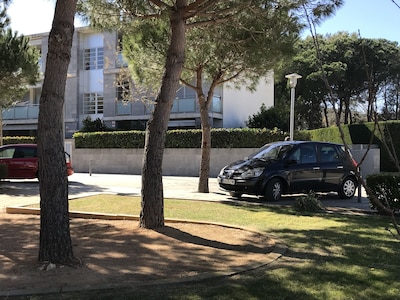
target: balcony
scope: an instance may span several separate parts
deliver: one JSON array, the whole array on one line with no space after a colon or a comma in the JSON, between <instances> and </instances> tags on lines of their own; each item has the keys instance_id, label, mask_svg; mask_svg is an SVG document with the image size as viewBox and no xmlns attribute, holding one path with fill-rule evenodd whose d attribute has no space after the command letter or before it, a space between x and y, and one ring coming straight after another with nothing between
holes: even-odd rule
<instances>
[{"instance_id":1,"label":"balcony","mask_svg":"<svg viewBox=\"0 0 400 300\"><path fill-rule=\"evenodd\" d=\"M189 97L191 98L181 98L175 99L172 108L171 113L198 113L197 103L195 98ZM120 101L117 104L117 115L131 115L131 102L124 103ZM221 97L218 96L214 96L210 111L210 113L222 113L222 104ZM146 110L145 114L151 114L153 109L153 105L146 105Z\"/></svg>"},{"instance_id":2,"label":"balcony","mask_svg":"<svg viewBox=\"0 0 400 300\"><path fill-rule=\"evenodd\" d=\"M39 111L39 104L32 104L20 105L20 104L8 108L3 110L2 114L3 118L3 120L13 120L32 119L38 119Z\"/></svg>"}]
</instances>

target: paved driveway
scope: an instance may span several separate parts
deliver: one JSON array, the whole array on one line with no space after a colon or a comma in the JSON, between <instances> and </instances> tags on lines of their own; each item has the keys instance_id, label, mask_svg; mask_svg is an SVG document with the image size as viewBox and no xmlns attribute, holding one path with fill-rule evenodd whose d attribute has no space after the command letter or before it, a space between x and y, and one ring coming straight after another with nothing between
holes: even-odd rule
<instances>
[{"instance_id":1,"label":"paved driveway","mask_svg":"<svg viewBox=\"0 0 400 300\"><path fill-rule=\"evenodd\" d=\"M91 176L87 173L76 173L69 177L69 199L74 198L101 193L123 194L130 195L140 195L141 191L141 175L101 174L92 174ZM169 198L188 199L214 201L238 201L229 196L229 194L219 189L216 178L209 178L209 185L210 193L197 193L198 177L163 176L164 193L164 197ZM8 180L0 183L0 207L3 212L6 206L13 206L26 205L40 202L39 191L39 181L35 179L33 180ZM337 207L370 211L369 206L369 201L364 191L362 191L362 198L355 197L352 199L339 199L335 193L323 195L320 199L322 203L325 207ZM285 196L281 201L273 203L268 201L268 205L289 205L294 202L295 197L291 196ZM250 203L263 204L262 200L257 197L248 196L244 196L242 200Z\"/></svg>"}]
</instances>

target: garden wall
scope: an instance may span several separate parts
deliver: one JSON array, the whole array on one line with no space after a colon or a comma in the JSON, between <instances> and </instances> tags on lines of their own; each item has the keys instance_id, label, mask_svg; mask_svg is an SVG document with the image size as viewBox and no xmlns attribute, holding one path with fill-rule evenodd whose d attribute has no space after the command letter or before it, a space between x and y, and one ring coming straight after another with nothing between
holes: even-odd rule
<instances>
[{"instance_id":1,"label":"garden wall","mask_svg":"<svg viewBox=\"0 0 400 300\"><path fill-rule=\"evenodd\" d=\"M125 174L140 175L141 171L143 156L143 149L122 149L118 148L98 149L77 149L73 147L73 141L68 141L65 149L71 149L72 162L75 172L82 173L104 173ZM201 155L201 149L195 148L165 148L164 152L163 167L163 175L168 176L186 176L197 177L199 174L199 167ZM214 148L211 150L210 173L210 177L216 177L222 167L236 160L242 159L258 149L256 148ZM380 167L380 150L376 148L370 151L362 167L363 176L379 173ZM366 149L360 145L357 145L352 152L356 161L360 160Z\"/></svg>"}]
</instances>

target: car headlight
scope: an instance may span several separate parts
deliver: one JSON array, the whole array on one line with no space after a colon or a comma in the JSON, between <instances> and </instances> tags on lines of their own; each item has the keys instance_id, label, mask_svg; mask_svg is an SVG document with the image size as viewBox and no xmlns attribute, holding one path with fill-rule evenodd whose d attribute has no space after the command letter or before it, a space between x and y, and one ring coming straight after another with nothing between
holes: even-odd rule
<instances>
[{"instance_id":1,"label":"car headlight","mask_svg":"<svg viewBox=\"0 0 400 300\"><path fill-rule=\"evenodd\" d=\"M243 172L240 177L244 179L258 177L263 173L264 169L265 168L252 168L254 169L249 169Z\"/></svg>"}]
</instances>

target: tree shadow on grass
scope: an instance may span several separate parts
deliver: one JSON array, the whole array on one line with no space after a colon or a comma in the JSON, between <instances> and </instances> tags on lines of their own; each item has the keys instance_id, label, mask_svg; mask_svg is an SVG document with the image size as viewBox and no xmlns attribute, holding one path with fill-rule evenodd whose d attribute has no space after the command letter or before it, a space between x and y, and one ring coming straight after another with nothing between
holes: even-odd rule
<instances>
[{"instance_id":1,"label":"tree shadow on grass","mask_svg":"<svg viewBox=\"0 0 400 300\"><path fill-rule=\"evenodd\" d=\"M1 229L0 238L2 242L0 249L0 289L4 293L14 290L54 290L73 289L77 287L91 287L102 289L107 287L124 286L156 280L184 280L204 274L221 274L227 270L235 269L247 264L262 263L266 255L273 247L273 240L243 230L207 224L172 223L165 228L165 232L138 228L138 221L115 221L105 220L71 219L71 233L74 255L83 261L83 267L76 268L59 266L49 271L41 270L38 260L39 234L40 221L38 216L22 215L4 215L0 222Z\"/></svg>"}]
</instances>

